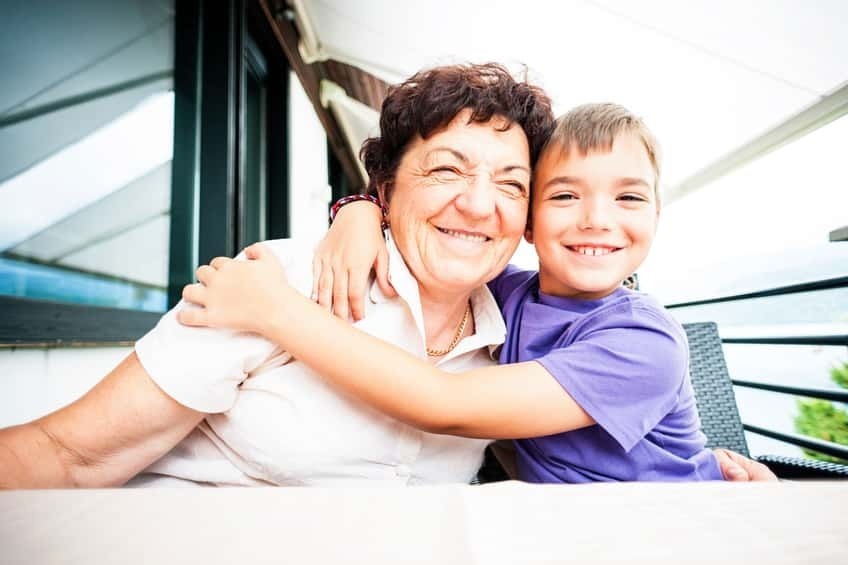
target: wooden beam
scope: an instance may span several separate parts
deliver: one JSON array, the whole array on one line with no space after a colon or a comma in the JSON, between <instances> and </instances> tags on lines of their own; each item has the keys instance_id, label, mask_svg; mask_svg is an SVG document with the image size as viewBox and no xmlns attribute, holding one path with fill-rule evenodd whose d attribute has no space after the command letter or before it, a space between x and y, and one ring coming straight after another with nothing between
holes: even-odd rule
<instances>
[{"instance_id":1,"label":"wooden beam","mask_svg":"<svg viewBox=\"0 0 848 565\"><path fill-rule=\"evenodd\" d=\"M298 32L286 15L286 8L281 0L258 0L291 67L300 81L326 133L329 145L340 163L345 174L353 185L354 191L361 192L366 185L357 163L356 150L348 145L340 125L330 111L322 106L320 98L320 84L323 72L317 64L306 64L300 55L298 47ZM273 9L269 4L274 3Z\"/></svg>"}]
</instances>

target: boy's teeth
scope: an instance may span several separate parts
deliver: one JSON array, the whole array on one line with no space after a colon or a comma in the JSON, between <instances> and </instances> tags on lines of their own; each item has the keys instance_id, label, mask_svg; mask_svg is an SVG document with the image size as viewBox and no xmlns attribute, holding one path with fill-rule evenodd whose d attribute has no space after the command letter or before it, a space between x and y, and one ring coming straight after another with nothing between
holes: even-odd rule
<instances>
[{"instance_id":1,"label":"boy's teeth","mask_svg":"<svg viewBox=\"0 0 848 565\"><path fill-rule=\"evenodd\" d=\"M577 252L583 255L596 256L605 255L610 253L611 249L603 247L578 246L574 248Z\"/></svg>"},{"instance_id":2,"label":"boy's teeth","mask_svg":"<svg viewBox=\"0 0 848 565\"><path fill-rule=\"evenodd\" d=\"M470 241L478 242L482 242L486 241L487 237L483 235L475 235L442 228L439 228L442 232L457 238L464 239Z\"/></svg>"}]
</instances>

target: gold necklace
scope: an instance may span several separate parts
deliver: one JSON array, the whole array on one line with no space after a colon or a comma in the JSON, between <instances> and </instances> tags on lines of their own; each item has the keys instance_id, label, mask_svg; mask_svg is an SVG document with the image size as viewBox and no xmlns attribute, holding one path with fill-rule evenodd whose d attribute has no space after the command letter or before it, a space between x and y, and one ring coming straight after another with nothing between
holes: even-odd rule
<instances>
[{"instance_id":1,"label":"gold necklace","mask_svg":"<svg viewBox=\"0 0 848 565\"><path fill-rule=\"evenodd\" d=\"M468 321L471 309L470 301L467 305L464 315L451 342L447 348L439 350L431 349L427 346L426 351L428 356L436 357L445 355L452 351L457 346L463 335Z\"/></svg>"}]
</instances>

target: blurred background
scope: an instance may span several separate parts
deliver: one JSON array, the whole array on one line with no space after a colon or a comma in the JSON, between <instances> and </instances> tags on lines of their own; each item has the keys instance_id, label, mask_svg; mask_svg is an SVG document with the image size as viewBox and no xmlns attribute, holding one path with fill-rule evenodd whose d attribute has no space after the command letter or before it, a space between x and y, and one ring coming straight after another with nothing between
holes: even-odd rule
<instances>
[{"instance_id":1,"label":"blurred background","mask_svg":"<svg viewBox=\"0 0 848 565\"><path fill-rule=\"evenodd\" d=\"M365 176L356 156L363 138L377 133L378 107L388 87L422 68L445 63L498 61L547 89L558 113L585 102L617 101L642 116L659 138L663 151L663 208L659 235L649 260L638 273L641 289L658 296L682 322L708 320L718 322L732 376L739 381L838 392L848 383L848 181L843 171L848 131L847 3L837 0L670 1L453 1L414 2L315 0L144 1L140 0L16 1L4 2L0 39L0 67L5 78L0 94L0 400L0 426L25 421L73 400L104 374L176 299L198 263L266 238L296 237L311 243L323 235L330 200L362 189ZM844 397L819 401L740 385L735 388L744 422L786 434L802 433L848 445ZM749 432L752 453L800 454L800 447ZM513 261L532 268L536 260L531 246L522 246Z\"/></svg>"}]
</instances>

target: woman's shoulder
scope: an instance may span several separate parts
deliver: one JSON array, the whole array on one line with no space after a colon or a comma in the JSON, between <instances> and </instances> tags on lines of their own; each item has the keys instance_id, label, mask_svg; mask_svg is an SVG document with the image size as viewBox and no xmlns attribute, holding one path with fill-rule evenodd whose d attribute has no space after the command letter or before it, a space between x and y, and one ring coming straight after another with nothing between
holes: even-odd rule
<instances>
[{"instance_id":1,"label":"woman's shoulder","mask_svg":"<svg viewBox=\"0 0 848 565\"><path fill-rule=\"evenodd\" d=\"M289 284L303 294L308 296L311 292L313 275L312 264L314 253L315 241L299 238L280 238L282 239L265 240L258 243L271 251L282 266L286 274ZM244 251L237 255L236 259L244 259Z\"/></svg>"}]
</instances>

